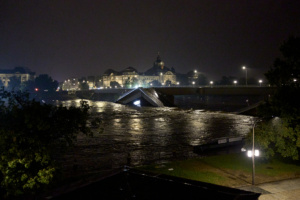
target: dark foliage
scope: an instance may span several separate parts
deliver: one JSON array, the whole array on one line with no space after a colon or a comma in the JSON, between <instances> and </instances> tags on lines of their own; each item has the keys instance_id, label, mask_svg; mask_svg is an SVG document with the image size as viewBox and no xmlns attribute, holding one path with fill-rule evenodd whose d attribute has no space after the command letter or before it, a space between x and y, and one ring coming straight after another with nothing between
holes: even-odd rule
<instances>
[{"instance_id":1,"label":"dark foliage","mask_svg":"<svg viewBox=\"0 0 300 200\"><path fill-rule=\"evenodd\" d=\"M89 114L88 115L89 106L83 101L80 108L72 107L66 108L66 107L43 104L28 99L28 95L23 93L12 93L1 90L0 94L0 173L1 191L5 190L6 195L10 195L15 196L34 193L41 191L51 183L59 170L53 156L59 150L72 145L77 133L82 132L88 134L90 129L86 126Z\"/></svg>"}]
</instances>

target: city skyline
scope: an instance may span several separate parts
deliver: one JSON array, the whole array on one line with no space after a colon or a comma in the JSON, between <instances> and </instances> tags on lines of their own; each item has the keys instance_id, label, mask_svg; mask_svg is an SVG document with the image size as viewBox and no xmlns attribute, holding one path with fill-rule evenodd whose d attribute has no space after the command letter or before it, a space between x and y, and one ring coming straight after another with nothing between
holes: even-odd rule
<instances>
[{"instance_id":1,"label":"city skyline","mask_svg":"<svg viewBox=\"0 0 300 200\"><path fill-rule=\"evenodd\" d=\"M279 53L279 46L291 35L300 35L300 18L298 10L300 6L299 1L273 1L269 0L261 2L237 1L232 0L224 2L216 1L120 1L116 0L108 1L12 1L4 0L0 4L0 69L12 69L17 66L27 67L38 74L48 74L56 80L62 81L70 77L77 77L102 74L109 68L119 71L131 66L142 72L150 68L159 52L167 67L174 67L177 73L184 73L196 69L204 74L212 80L220 79L222 75L241 77L246 75L241 66L247 66L248 77L265 78L263 74L268 70Z\"/></svg>"}]
</instances>

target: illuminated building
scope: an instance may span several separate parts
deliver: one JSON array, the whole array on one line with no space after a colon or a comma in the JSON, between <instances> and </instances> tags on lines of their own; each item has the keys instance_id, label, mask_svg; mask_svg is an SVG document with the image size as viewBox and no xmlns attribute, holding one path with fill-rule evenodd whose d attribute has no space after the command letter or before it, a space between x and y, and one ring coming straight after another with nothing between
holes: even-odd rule
<instances>
[{"instance_id":1,"label":"illuminated building","mask_svg":"<svg viewBox=\"0 0 300 200\"><path fill-rule=\"evenodd\" d=\"M30 71L29 69L22 67L15 67L15 68L11 70L9 69L0 69L0 80L5 88L9 86L9 83L12 79L14 77L19 80L20 80L20 83L23 83L30 80L34 80L35 76L35 73Z\"/></svg>"}]
</instances>

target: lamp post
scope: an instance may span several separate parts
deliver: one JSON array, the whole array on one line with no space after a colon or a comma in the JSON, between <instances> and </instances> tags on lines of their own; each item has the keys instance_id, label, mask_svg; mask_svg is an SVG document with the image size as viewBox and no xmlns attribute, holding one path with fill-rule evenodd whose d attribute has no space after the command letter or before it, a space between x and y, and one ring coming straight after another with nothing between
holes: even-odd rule
<instances>
[{"instance_id":1,"label":"lamp post","mask_svg":"<svg viewBox=\"0 0 300 200\"><path fill-rule=\"evenodd\" d=\"M245 70L246 74L246 78L245 83L246 81L246 87L247 85L247 67L245 66L243 66L242 69Z\"/></svg>"},{"instance_id":2,"label":"lamp post","mask_svg":"<svg viewBox=\"0 0 300 200\"><path fill-rule=\"evenodd\" d=\"M210 84L212 88L213 82L214 81L210 81Z\"/></svg>"},{"instance_id":3,"label":"lamp post","mask_svg":"<svg viewBox=\"0 0 300 200\"><path fill-rule=\"evenodd\" d=\"M260 79L259 82L261 88L261 85L263 81Z\"/></svg>"},{"instance_id":4,"label":"lamp post","mask_svg":"<svg viewBox=\"0 0 300 200\"><path fill-rule=\"evenodd\" d=\"M248 157L251 157L252 159L252 185L255 185L255 156L259 156L259 150L255 150L255 127L257 123L258 122L261 120L254 120L252 126L253 131L252 134L252 150L247 152Z\"/></svg>"},{"instance_id":5,"label":"lamp post","mask_svg":"<svg viewBox=\"0 0 300 200\"><path fill-rule=\"evenodd\" d=\"M255 130L255 122L253 125L253 137L252 152L252 185L255 185L255 143L254 139L255 133L254 128Z\"/></svg>"}]
</instances>

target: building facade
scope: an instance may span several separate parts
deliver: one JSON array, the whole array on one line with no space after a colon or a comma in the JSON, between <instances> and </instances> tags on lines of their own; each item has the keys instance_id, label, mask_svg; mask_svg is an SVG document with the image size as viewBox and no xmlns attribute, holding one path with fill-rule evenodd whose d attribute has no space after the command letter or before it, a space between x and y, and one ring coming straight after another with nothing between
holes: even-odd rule
<instances>
[{"instance_id":1,"label":"building facade","mask_svg":"<svg viewBox=\"0 0 300 200\"><path fill-rule=\"evenodd\" d=\"M21 84L30 80L34 80L35 78L35 73L30 71L29 69L22 67L15 67L15 68L11 70L9 69L0 69L0 83L6 88L8 87L13 78L15 78L20 81Z\"/></svg>"},{"instance_id":2,"label":"building facade","mask_svg":"<svg viewBox=\"0 0 300 200\"><path fill-rule=\"evenodd\" d=\"M112 69L106 70L102 76L90 76L86 78L80 78L82 79L74 78L70 78L64 81L61 85L62 90L69 90L67 91L76 90L81 90L84 84L88 84L88 89L105 88L132 88L141 87L164 86L169 86L177 84L175 70L165 67L164 63L158 54L157 58L153 64L153 67L149 69L143 73L138 72L135 68L129 67L119 72Z\"/></svg>"},{"instance_id":3,"label":"building facade","mask_svg":"<svg viewBox=\"0 0 300 200\"><path fill-rule=\"evenodd\" d=\"M135 68L129 67L124 70L120 72L115 71L110 69L105 72L100 80L103 88L124 87L130 88L137 87L147 87L163 85L167 86L176 85L176 78L175 69L172 70L166 67L165 66L159 55L154 63L152 68L143 73L139 73Z\"/></svg>"}]
</instances>

